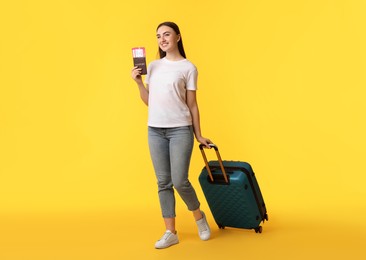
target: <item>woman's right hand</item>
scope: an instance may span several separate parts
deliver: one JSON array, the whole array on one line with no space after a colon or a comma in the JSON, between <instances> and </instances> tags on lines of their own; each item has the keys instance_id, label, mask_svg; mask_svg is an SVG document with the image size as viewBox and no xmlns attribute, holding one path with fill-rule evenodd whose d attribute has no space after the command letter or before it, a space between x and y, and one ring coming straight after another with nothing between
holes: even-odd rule
<instances>
[{"instance_id":1,"label":"woman's right hand","mask_svg":"<svg viewBox=\"0 0 366 260\"><path fill-rule=\"evenodd\" d=\"M136 67L133 68L131 74L132 78L136 81L137 84L142 83L142 77L141 75L142 69L136 66Z\"/></svg>"}]
</instances>

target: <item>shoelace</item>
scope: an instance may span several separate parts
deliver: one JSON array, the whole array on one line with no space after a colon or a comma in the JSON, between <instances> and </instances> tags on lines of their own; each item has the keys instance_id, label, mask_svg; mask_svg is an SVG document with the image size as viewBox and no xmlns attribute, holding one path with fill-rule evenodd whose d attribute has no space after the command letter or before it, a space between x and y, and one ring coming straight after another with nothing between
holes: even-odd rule
<instances>
[{"instance_id":1,"label":"shoelace","mask_svg":"<svg viewBox=\"0 0 366 260\"><path fill-rule=\"evenodd\" d=\"M207 231L208 229L206 224L203 218L202 221L203 222L198 223L198 226L199 232Z\"/></svg>"},{"instance_id":2,"label":"shoelace","mask_svg":"<svg viewBox=\"0 0 366 260\"><path fill-rule=\"evenodd\" d=\"M160 239L163 240L167 240L172 233L168 232L165 232L162 238Z\"/></svg>"}]
</instances>

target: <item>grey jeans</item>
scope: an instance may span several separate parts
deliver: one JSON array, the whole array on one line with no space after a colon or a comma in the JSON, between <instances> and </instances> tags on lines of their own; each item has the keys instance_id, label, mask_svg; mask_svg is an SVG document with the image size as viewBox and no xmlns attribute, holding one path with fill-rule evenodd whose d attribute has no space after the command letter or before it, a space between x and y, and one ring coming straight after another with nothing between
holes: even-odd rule
<instances>
[{"instance_id":1,"label":"grey jeans","mask_svg":"<svg viewBox=\"0 0 366 260\"><path fill-rule=\"evenodd\" d=\"M189 210L193 211L199 208L200 204L195 191L188 178L189 166L193 148L194 141L193 130L193 126L183 126L185 127L165 128L148 127L148 140L151 157L157 179L159 199L163 218L171 218L176 216L175 209L175 204L174 187L187 206Z\"/></svg>"}]
</instances>

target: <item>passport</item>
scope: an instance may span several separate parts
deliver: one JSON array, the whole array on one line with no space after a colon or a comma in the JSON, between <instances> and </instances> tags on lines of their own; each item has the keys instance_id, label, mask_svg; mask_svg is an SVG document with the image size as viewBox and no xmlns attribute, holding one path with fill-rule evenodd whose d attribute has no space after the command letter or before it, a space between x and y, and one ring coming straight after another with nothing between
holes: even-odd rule
<instances>
[{"instance_id":1,"label":"passport","mask_svg":"<svg viewBox=\"0 0 366 260\"><path fill-rule=\"evenodd\" d=\"M141 73L142 75L146 75L147 73L146 56L145 48L143 47L134 47L133 49L132 47L133 62L134 66L136 66L142 69Z\"/></svg>"}]
</instances>

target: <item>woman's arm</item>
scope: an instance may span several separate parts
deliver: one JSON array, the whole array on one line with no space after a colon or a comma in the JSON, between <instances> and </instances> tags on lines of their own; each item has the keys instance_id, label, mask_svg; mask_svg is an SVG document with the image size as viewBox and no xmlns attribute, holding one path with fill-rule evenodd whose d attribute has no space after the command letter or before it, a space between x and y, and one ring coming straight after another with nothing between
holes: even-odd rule
<instances>
[{"instance_id":1,"label":"woman's arm","mask_svg":"<svg viewBox=\"0 0 366 260\"><path fill-rule=\"evenodd\" d=\"M196 138L199 143L206 145L206 147L210 148L209 144L213 142L206 138L201 135L200 120L199 108L198 107L196 95L196 91L192 91L188 90L187 93L187 104L190 110L191 115L192 117L194 133Z\"/></svg>"},{"instance_id":2,"label":"woman's arm","mask_svg":"<svg viewBox=\"0 0 366 260\"><path fill-rule=\"evenodd\" d=\"M141 100L147 105L148 105L148 101L149 93L148 85L145 86L142 80L141 71L143 69L136 67L135 66L132 70L131 76L135 81L139 89Z\"/></svg>"}]
</instances>

